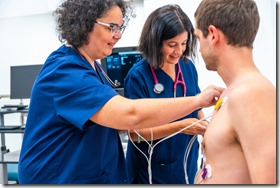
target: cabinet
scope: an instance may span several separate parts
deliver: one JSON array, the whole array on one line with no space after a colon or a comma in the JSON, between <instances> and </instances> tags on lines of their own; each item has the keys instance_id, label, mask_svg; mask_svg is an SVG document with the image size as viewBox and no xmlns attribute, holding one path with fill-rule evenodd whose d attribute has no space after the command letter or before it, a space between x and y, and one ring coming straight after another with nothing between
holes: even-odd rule
<instances>
[{"instance_id":1,"label":"cabinet","mask_svg":"<svg viewBox=\"0 0 280 188\"><path fill-rule=\"evenodd\" d=\"M9 150L6 146L5 138L5 134L11 134L24 133L24 129L20 127L16 129L4 129L0 130L1 138L1 156L0 160L1 178L1 184L8 184L8 180L7 165L9 163L18 163L19 156L19 152L9 152ZM13 113L20 113L21 115L21 122L23 126L23 116L27 114L28 112L28 110L19 110L5 111L1 111L0 109L0 126L5 126L4 116Z\"/></svg>"}]
</instances>

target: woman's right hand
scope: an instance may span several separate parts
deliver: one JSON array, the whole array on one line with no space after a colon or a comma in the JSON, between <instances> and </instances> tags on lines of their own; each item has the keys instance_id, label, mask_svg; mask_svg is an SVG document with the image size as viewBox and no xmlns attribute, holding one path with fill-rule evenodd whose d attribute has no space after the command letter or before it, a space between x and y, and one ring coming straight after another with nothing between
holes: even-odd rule
<instances>
[{"instance_id":1,"label":"woman's right hand","mask_svg":"<svg viewBox=\"0 0 280 188\"><path fill-rule=\"evenodd\" d=\"M225 88L220 87L211 85L212 86L209 86L200 93L201 94L195 95L200 98L199 99L200 106L201 108L205 107L209 107L215 105Z\"/></svg>"}]
</instances>

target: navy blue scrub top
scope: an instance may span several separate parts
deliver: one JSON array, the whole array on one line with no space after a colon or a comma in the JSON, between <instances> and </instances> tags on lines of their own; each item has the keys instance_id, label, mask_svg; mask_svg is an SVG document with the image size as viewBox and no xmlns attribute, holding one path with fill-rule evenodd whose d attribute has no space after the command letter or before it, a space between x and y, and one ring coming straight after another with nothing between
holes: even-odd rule
<instances>
[{"instance_id":1,"label":"navy blue scrub top","mask_svg":"<svg viewBox=\"0 0 280 188\"><path fill-rule=\"evenodd\" d=\"M184 155L188 144L193 135L182 134L178 134L162 142L155 147L153 152L151 164L152 168L152 184L186 184L184 170ZM132 67L128 73L124 83L124 95L129 98L135 99L140 98L174 98L173 81L162 69L156 69L155 72L159 83L164 84L164 91L160 94L156 94L153 90L155 82L152 75L149 64L143 59ZM135 147L129 140L126 157L126 161L130 183L134 183L149 184L148 165L146 158ZM186 96L193 96L201 92L199 88L197 72L193 64L190 60L186 63L181 60L179 62L186 86L187 90ZM190 185L194 182L195 175L197 171L197 165L199 145L196 140L193 145L188 158L187 167L188 167L187 172ZM148 152L148 145L145 141L138 144L134 142L146 156L149 156ZM183 97L183 85L177 84L176 97ZM197 110L185 117L186 118L198 118L198 110ZM154 145L157 141L153 141ZM169 109L172 110L172 105ZM177 64L176 67L178 69Z\"/></svg>"},{"instance_id":2,"label":"navy blue scrub top","mask_svg":"<svg viewBox=\"0 0 280 188\"><path fill-rule=\"evenodd\" d=\"M19 162L19 182L30 184L91 184L96 183L101 184L114 183L127 183L123 150L117 130L102 126L90 121L89 118L94 114L109 100L118 94L108 83L97 68L98 75L86 60L72 48L63 45L49 56L37 78L33 87L26 127L21 150ZM109 117L115 114L108 114L108 119Z\"/></svg>"}]
</instances>

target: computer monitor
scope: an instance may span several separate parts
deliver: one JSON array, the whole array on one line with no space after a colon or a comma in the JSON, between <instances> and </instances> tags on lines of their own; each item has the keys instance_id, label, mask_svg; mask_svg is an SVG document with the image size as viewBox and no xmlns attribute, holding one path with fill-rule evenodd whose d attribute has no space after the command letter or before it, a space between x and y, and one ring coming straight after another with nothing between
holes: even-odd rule
<instances>
[{"instance_id":1,"label":"computer monitor","mask_svg":"<svg viewBox=\"0 0 280 188\"><path fill-rule=\"evenodd\" d=\"M120 82L120 86L119 86L115 89L121 94L123 94L124 82L124 80L130 68L137 62L142 59L142 54L138 51L136 46L131 46L129 47L117 47L113 48L112 53L112 54L102 59L101 58L101 63L104 69L104 70L113 82Z\"/></svg>"},{"instance_id":2,"label":"computer monitor","mask_svg":"<svg viewBox=\"0 0 280 188\"><path fill-rule=\"evenodd\" d=\"M41 64L38 64L34 65L29 65L15 66L11 66L10 69L10 98L13 99L29 99L30 97L32 88L35 80L41 69L43 65Z\"/></svg>"}]
</instances>

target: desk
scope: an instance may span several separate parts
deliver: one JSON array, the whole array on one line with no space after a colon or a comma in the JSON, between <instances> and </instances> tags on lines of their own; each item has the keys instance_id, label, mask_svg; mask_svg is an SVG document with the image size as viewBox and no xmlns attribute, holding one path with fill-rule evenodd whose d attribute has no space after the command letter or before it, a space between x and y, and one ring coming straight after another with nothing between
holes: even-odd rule
<instances>
[{"instance_id":1,"label":"desk","mask_svg":"<svg viewBox=\"0 0 280 188\"><path fill-rule=\"evenodd\" d=\"M7 130L0 130L1 138L1 153L0 164L2 176L1 180L1 184L8 184L7 167L7 163L18 163L18 153L14 153L14 152L9 153L7 148L6 147L5 138L5 134L10 133L24 133L24 129L18 128L19 129ZM4 115L10 114L13 113L21 113L21 115L29 113L28 112L28 110L20 110L4 111L0 110L0 126L5 126L4 119ZM23 124L22 120L21 123Z\"/></svg>"}]
</instances>

